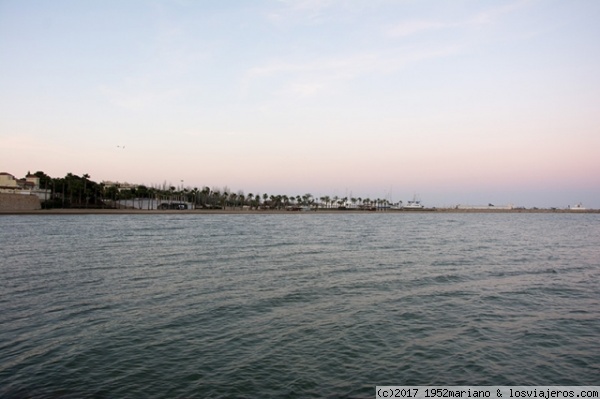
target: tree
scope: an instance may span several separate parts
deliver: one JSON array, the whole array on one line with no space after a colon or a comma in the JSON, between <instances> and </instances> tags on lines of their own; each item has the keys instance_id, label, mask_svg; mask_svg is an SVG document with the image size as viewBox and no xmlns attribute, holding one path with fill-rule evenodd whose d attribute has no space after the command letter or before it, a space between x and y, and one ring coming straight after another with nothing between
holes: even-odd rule
<instances>
[{"instance_id":1,"label":"tree","mask_svg":"<svg viewBox=\"0 0 600 399\"><path fill-rule=\"evenodd\" d=\"M116 204L116 202L119 196L119 191L117 186L113 185L107 188L106 189L105 196L113 201L113 204Z\"/></svg>"},{"instance_id":2,"label":"tree","mask_svg":"<svg viewBox=\"0 0 600 399\"><path fill-rule=\"evenodd\" d=\"M173 198L176 188L175 186L170 186L169 189L170 193L169 198L169 203L171 203L173 202Z\"/></svg>"},{"instance_id":3,"label":"tree","mask_svg":"<svg viewBox=\"0 0 600 399\"><path fill-rule=\"evenodd\" d=\"M195 187L191 190L191 194L193 198L193 209L196 209L196 207L198 196L199 191L197 187Z\"/></svg>"},{"instance_id":4,"label":"tree","mask_svg":"<svg viewBox=\"0 0 600 399\"><path fill-rule=\"evenodd\" d=\"M307 193L302 196L303 204L304 205L309 205L311 203L312 195L313 194Z\"/></svg>"},{"instance_id":5,"label":"tree","mask_svg":"<svg viewBox=\"0 0 600 399\"><path fill-rule=\"evenodd\" d=\"M135 189L136 196L139 200L138 201L139 210L143 208L143 203L145 198L147 198L149 204L149 191L146 185L138 185Z\"/></svg>"},{"instance_id":6,"label":"tree","mask_svg":"<svg viewBox=\"0 0 600 399\"><path fill-rule=\"evenodd\" d=\"M52 178L41 171L38 171L32 175L40 179L40 188L42 188L47 189L51 183L52 182Z\"/></svg>"},{"instance_id":7,"label":"tree","mask_svg":"<svg viewBox=\"0 0 600 399\"><path fill-rule=\"evenodd\" d=\"M156 191L154 188L150 188L147 190L148 194L148 201L147 208L148 210L153 209L154 209L154 201L156 193Z\"/></svg>"},{"instance_id":8,"label":"tree","mask_svg":"<svg viewBox=\"0 0 600 399\"><path fill-rule=\"evenodd\" d=\"M90 175L86 173L82 175L83 181L83 194L85 197L85 207L86 209L88 205L89 197L87 191L87 179L91 178L90 177ZM80 204L81 202L81 192L80 194Z\"/></svg>"},{"instance_id":9,"label":"tree","mask_svg":"<svg viewBox=\"0 0 600 399\"><path fill-rule=\"evenodd\" d=\"M232 205L234 210L237 204L237 194L233 193L230 193L229 195L230 205Z\"/></svg>"},{"instance_id":10,"label":"tree","mask_svg":"<svg viewBox=\"0 0 600 399\"><path fill-rule=\"evenodd\" d=\"M38 171L32 175L39 179L39 185L41 189L45 190L46 194L50 188L50 195L45 195L44 202L42 205L44 207L50 207L53 198L52 195L53 179L42 171Z\"/></svg>"},{"instance_id":11,"label":"tree","mask_svg":"<svg viewBox=\"0 0 600 399\"><path fill-rule=\"evenodd\" d=\"M240 191L238 192L238 196L240 207L240 209L243 209L245 204L245 196L242 191Z\"/></svg>"}]
</instances>

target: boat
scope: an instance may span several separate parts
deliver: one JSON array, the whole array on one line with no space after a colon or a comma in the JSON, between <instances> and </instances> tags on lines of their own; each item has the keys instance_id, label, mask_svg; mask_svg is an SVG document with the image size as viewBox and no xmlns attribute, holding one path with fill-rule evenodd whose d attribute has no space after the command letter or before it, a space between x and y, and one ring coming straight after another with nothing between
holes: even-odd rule
<instances>
[{"instance_id":1,"label":"boat","mask_svg":"<svg viewBox=\"0 0 600 399\"><path fill-rule=\"evenodd\" d=\"M424 209L424 206L417 197L416 194L413 198L413 200L409 200L406 205L403 206L402 209L407 210L417 210Z\"/></svg>"},{"instance_id":2,"label":"boat","mask_svg":"<svg viewBox=\"0 0 600 399\"><path fill-rule=\"evenodd\" d=\"M586 210L585 206L584 208L582 204L583 203L579 203L573 206L569 206L569 210Z\"/></svg>"},{"instance_id":3,"label":"boat","mask_svg":"<svg viewBox=\"0 0 600 399\"><path fill-rule=\"evenodd\" d=\"M392 203L389 207L389 209L394 210L401 210L403 207L403 203L404 202L400 201L397 203Z\"/></svg>"}]
</instances>

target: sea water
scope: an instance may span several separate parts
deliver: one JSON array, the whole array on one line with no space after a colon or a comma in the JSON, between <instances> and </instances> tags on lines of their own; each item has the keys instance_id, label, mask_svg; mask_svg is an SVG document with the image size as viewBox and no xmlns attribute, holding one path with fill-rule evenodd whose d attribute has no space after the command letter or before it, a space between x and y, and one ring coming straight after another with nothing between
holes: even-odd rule
<instances>
[{"instance_id":1,"label":"sea water","mask_svg":"<svg viewBox=\"0 0 600 399\"><path fill-rule=\"evenodd\" d=\"M600 385L600 214L485 214L411 213L327 214L317 212L296 214L208 215L189 214L0 216L0 398L239 398L278 397L301 398L375 397L375 385Z\"/></svg>"}]
</instances>

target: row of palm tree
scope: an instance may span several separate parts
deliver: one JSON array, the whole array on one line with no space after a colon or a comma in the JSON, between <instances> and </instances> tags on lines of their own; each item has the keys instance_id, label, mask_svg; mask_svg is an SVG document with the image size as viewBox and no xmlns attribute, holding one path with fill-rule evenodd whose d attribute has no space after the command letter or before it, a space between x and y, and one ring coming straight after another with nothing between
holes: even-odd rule
<instances>
[{"instance_id":1,"label":"row of palm tree","mask_svg":"<svg viewBox=\"0 0 600 399\"><path fill-rule=\"evenodd\" d=\"M161 186L131 185L114 183L94 182L87 173L80 176L70 173L62 178L53 178L40 171L33 174L40 179L40 187L49 191L43 206L49 208L120 208L157 209L160 204L188 204L194 208L217 209L282 209L321 208L382 209L390 205L388 200L356 197L321 196L317 198L308 192L302 195L284 195L278 194L233 192L226 187L222 188L196 187L177 187L165 184Z\"/></svg>"},{"instance_id":2,"label":"row of palm tree","mask_svg":"<svg viewBox=\"0 0 600 399\"><path fill-rule=\"evenodd\" d=\"M84 174L80 176L69 173L64 178L52 178L43 172L39 171L33 174L40 179L40 188L46 190L47 194L43 206L49 208L54 208L58 207L67 208L74 207L78 208L85 207L98 207L102 202L104 190L103 185L90 180L90 174Z\"/></svg>"}]
</instances>

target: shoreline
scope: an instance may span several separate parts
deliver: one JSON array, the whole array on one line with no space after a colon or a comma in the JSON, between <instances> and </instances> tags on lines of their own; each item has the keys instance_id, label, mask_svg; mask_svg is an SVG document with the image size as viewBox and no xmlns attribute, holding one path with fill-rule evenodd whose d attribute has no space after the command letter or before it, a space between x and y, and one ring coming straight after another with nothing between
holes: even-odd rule
<instances>
[{"instance_id":1,"label":"shoreline","mask_svg":"<svg viewBox=\"0 0 600 399\"><path fill-rule=\"evenodd\" d=\"M596 214L600 213L600 209L573 210L567 209L467 209L441 208L426 208L421 210L381 210L377 211L359 210L351 210L323 209L307 211L267 210L251 210L233 209L209 210L205 209L185 210L151 210L129 209L56 209L22 210L0 211L0 216L7 215L171 215L175 214L180 215L245 215L302 214L401 214L425 213L427 214L438 213L490 213L494 214L507 213L533 213L556 214Z\"/></svg>"}]
</instances>

